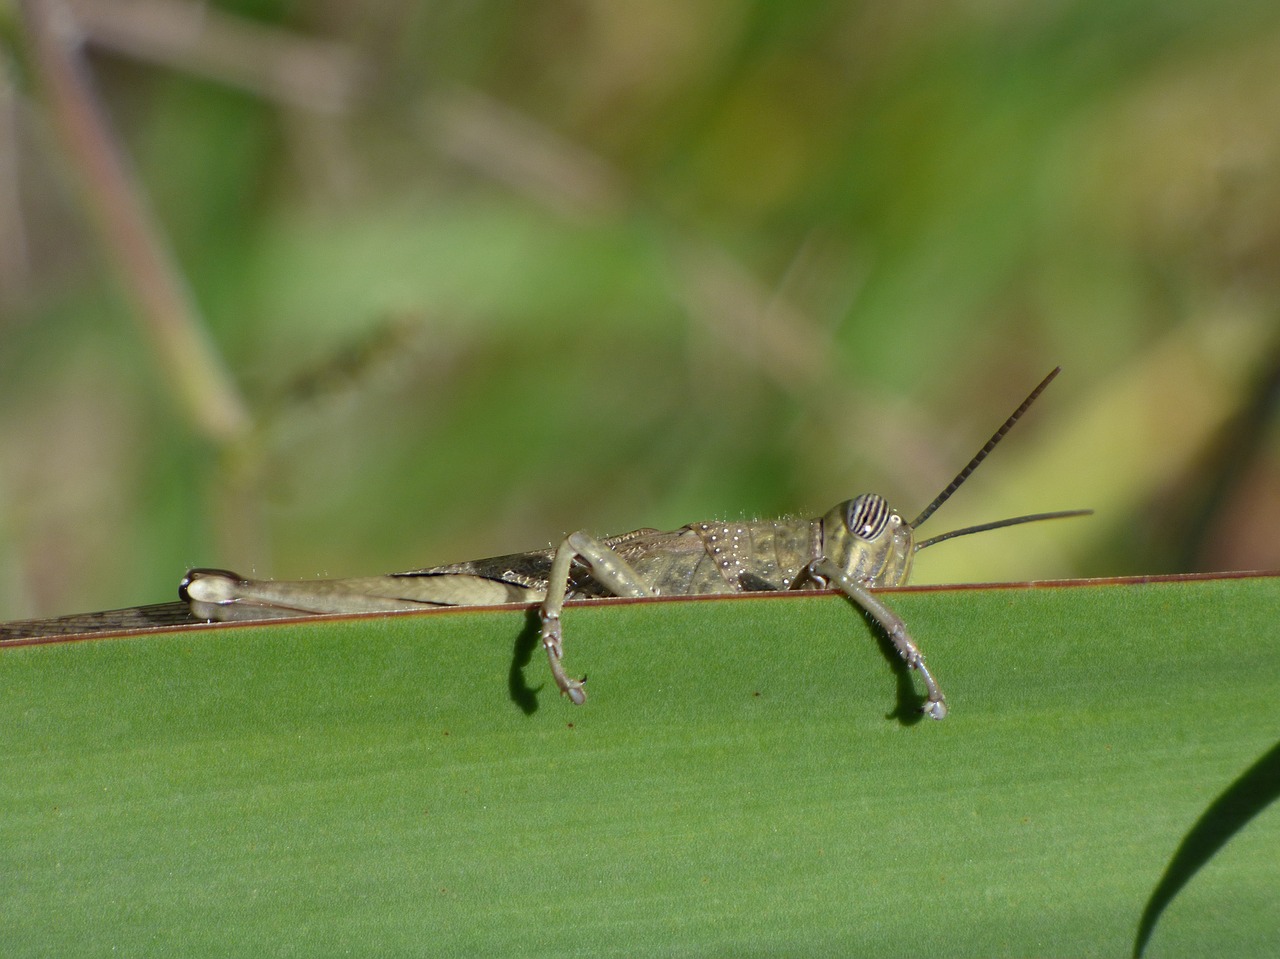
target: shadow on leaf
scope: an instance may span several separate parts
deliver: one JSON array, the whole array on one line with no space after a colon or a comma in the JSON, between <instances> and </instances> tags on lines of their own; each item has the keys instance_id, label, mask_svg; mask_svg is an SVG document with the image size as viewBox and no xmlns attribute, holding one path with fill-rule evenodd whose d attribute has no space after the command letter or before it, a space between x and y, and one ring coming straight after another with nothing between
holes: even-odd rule
<instances>
[{"instance_id":1,"label":"shadow on leaf","mask_svg":"<svg viewBox=\"0 0 1280 959\"><path fill-rule=\"evenodd\" d=\"M534 651L538 648L541 629L537 607L531 607L528 611L525 625L515 640L509 674L509 696L525 715L532 715L538 710L537 693L541 686L531 688L525 680L524 669L530 664Z\"/></svg>"},{"instance_id":2,"label":"shadow on leaf","mask_svg":"<svg viewBox=\"0 0 1280 959\"><path fill-rule=\"evenodd\" d=\"M925 699L915 688L912 672L897 650L887 633L877 624L873 618L854 603L850 601L863 615L895 677L897 689L897 701L894 709L886 715L886 719L896 719L902 726L912 726L925 718L923 711Z\"/></svg>"},{"instance_id":3,"label":"shadow on leaf","mask_svg":"<svg viewBox=\"0 0 1280 959\"><path fill-rule=\"evenodd\" d=\"M1238 832L1253 818L1280 795L1280 743L1277 743L1212 802L1183 839L1150 897L1139 922L1133 952L1134 958L1141 957L1164 910L1196 873Z\"/></svg>"}]
</instances>

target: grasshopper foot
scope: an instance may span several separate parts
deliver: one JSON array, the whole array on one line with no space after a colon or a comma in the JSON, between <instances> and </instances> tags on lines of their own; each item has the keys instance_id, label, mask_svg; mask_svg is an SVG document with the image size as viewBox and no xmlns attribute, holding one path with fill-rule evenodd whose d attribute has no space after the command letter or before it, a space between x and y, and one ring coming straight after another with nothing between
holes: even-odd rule
<instances>
[{"instance_id":1,"label":"grasshopper foot","mask_svg":"<svg viewBox=\"0 0 1280 959\"><path fill-rule=\"evenodd\" d=\"M919 672L925 684L928 694L925 704L922 708L922 712L930 718L936 720L943 720L947 715L948 709L943 695L932 675L926 666L923 657L918 650L914 650L914 654L908 661L910 667Z\"/></svg>"},{"instance_id":2,"label":"grasshopper foot","mask_svg":"<svg viewBox=\"0 0 1280 959\"><path fill-rule=\"evenodd\" d=\"M566 684L562 689L562 693L570 698L574 705L583 705L586 700L586 692L584 686L587 677L584 676L582 680L567 680Z\"/></svg>"},{"instance_id":3,"label":"grasshopper foot","mask_svg":"<svg viewBox=\"0 0 1280 959\"><path fill-rule=\"evenodd\" d=\"M544 608L539 613L542 626L542 643L547 653L549 664L555 681L562 694L568 696L574 705L583 705L587 697L584 685L586 677L580 680L570 678L565 672L562 663L562 639L560 619L558 613Z\"/></svg>"}]
</instances>

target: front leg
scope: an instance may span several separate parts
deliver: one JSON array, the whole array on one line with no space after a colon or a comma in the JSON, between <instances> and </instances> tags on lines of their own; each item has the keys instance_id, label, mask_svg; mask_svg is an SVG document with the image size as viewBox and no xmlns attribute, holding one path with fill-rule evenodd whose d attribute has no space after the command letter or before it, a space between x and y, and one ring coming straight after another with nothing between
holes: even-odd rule
<instances>
[{"instance_id":1,"label":"front leg","mask_svg":"<svg viewBox=\"0 0 1280 959\"><path fill-rule=\"evenodd\" d=\"M563 649L561 614L567 591L572 563L576 557L586 563L592 577L613 594L622 597L645 597L655 595L630 565L612 549L579 530L565 539L556 551L549 575L546 597L539 610L542 643L548 655L551 671L560 690L577 706L586 701L585 678L579 680L568 677L562 665Z\"/></svg>"},{"instance_id":2,"label":"front leg","mask_svg":"<svg viewBox=\"0 0 1280 959\"><path fill-rule=\"evenodd\" d=\"M919 672L925 684L928 696L922 711L931 718L941 720L948 714L945 698L925 664L923 654L909 635L902 619L861 584L854 580L827 557L811 562L806 571L808 576L817 582L833 584L871 616L883 629L908 667Z\"/></svg>"}]
</instances>

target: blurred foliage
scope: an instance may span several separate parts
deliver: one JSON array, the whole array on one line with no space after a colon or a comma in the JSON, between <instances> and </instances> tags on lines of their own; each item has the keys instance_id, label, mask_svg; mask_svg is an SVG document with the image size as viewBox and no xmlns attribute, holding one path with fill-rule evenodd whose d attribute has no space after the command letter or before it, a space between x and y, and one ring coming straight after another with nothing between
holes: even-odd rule
<instances>
[{"instance_id":1,"label":"blurred foliage","mask_svg":"<svg viewBox=\"0 0 1280 959\"><path fill-rule=\"evenodd\" d=\"M164 600L185 566L221 564L266 575L363 574L542 546L581 526L605 533L719 517L818 512L855 493L876 489L914 516L1052 365L1067 371L930 531L1021 512L1092 505L1097 517L976 537L920 556L918 582L1280 566L1280 309L1280 6L1259 0L1229 2L683 3L189 4L178 0L76 0L94 86L145 202L254 421L248 434L211 439L185 410L110 261L117 239L85 213L95 200L67 151L22 12L0 10L0 618Z\"/></svg>"}]
</instances>

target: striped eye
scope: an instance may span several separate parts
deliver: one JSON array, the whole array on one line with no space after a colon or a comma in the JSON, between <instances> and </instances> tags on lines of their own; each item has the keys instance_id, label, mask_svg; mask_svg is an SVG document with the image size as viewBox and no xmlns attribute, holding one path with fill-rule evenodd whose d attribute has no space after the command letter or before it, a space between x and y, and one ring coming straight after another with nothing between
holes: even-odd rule
<instances>
[{"instance_id":1,"label":"striped eye","mask_svg":"<svg viewBox=\"0 0 1280 959\"><path fill-rule=\"evenodd\" d=\"M873 541L883 533L888 524L891 513L886 501L880 496L873 494L866 494L849 501L846 523L851 533L864 540Z\"/></svg>"}]
</instances>

